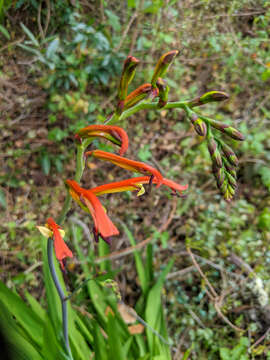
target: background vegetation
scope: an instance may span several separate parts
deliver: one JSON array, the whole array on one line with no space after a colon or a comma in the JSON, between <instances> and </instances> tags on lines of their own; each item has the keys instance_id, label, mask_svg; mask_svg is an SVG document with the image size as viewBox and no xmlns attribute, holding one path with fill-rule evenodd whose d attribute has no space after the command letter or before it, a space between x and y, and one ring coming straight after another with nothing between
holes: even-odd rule
<instances>
[{"instance_id":1,"label":"background vegetation","mask_svg":"<svg viewBox=\"0 0 270 360\"><path fill-rule=\"evenodd\" d=\"M137 301L143 297L142 278L135 271L134 249L120 253L133 242L149 244L147 252L141 245L142 261L152 259L153 267L147 280L153 285L172 257L176 260L168 272L162 300L167 322L172 354L175 359L270 359L269 327L270 199L270 130L269 126L270 44L269 37L270 1L232 0L222 2L210 0L160 0L96 1L20 0L16 1L0 1L0 87L1 133L0 204L1 208L0 263L1 279L12 289L24 297L26 289L43 304L44 298L41 239L35 228L36 224L43 224L48 216L58 216L64 200L63 180L72 176L74 168L73 132L84 125L103 121L114 110L116 90L123 60L129 53L140 59L141 64L134 80L134 88L151 78L151 72L161 53L177 48L181 52L168 73L168 83L171 88L171 100L185 100L211 90L221 90L230 94L230 99L219 105L205 105L204 113L238 128L247 138L242 144L232 142L240 161L237 196L231 204L224 203L216 187L206 146L185 119L182 112L168 111L141 113L124 125L132 142L127 155L154 164L164 175L189 186L187 199L175 200L168 194L156 190L142 200L129 193L118 196L108 196L104 200L112 218L123 230L109 250L103 243L96 251L96 257L111 253L105 263L94 259L93 244L87 229L91 226L89 219L74 207L66 227L76 224L77 238L92 275L102 271L113 271L125 303L143 312ZM111 165L92 162L82 181L87 188L113 180L121 173ZM69 287L73 290L86 275L81 267L82 258L78 257L69 267ZM83 289L72 301L82 311L89 310L88 294ZM99 147L109 150L109 145L100 142ZM187 251L186 245L192 248L192 253Z\"/></svg>"}]
</instances>

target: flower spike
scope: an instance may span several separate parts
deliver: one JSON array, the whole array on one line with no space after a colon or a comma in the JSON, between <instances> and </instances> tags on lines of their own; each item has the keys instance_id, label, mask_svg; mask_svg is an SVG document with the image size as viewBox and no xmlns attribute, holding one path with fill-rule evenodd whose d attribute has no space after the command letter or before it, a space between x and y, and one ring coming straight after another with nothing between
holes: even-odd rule
<instances>
[{"instance_id":1,"label":"flower spike","mask_svg":"<svg viewBox=\"0 0 270 360\"><path fill-rule=\"evenodd\" d=\"M97 241L99 235L106 243L110 243L110 238L115 235L119 235L119 232L106 213L102 205L96 196L91 190L87 190L80 187L76 181L72 180L65 180L70 190L70 193L73 199L86 211L91 214L94 222L94 237Z\"/></svg>"},{"instance_id":2,"label":"flower spike","mask_svg":"<svg viewBox=\"0 0 270 360\"><path fill-rule=\"evenodd\" d=\"M99 159L111 162L112 163L125 169L130 171L140 173L146 175L153 176L156 178L157 182L157 187L159 187L162 183L163 177L161 173L156 169L151 166L141 162L128 159L111 153L100 150L94 150L85 153L85 156L92 156Z\"/></svg>"},{"instance_id":3,"label":"flower spike","mask_svg":"<svg viewBox=\"0 0 270 360\"><path fill-rule=\"evenodd\" d=\"M65 233L61 228L59 225L54 222L53 218L49 217L45 226L37 226L38 230L45 236L47 237L47 238L52 236L54 240L54 246L56 257L60 264L62 270L65 271L64 263L64 259L67 257L73 257L73 255L71 251L65 243L63 239L63 237Z\"/></svg>"},{"instance_id":4,"label":"flower spike","mask_svg":"<svg viewBox=\"0 0 270 360\"><path fill-rule=\"evenodd\" d=\"M125 153L128 148L128 136L124 129L120 128L122 127L107 125L90 125L86 127L79 130L75 135L77 139L82 139L95 137L99 137L104 138L121 147L120 148L119 154L122 155Z\"/></svg>"}]
</instances>

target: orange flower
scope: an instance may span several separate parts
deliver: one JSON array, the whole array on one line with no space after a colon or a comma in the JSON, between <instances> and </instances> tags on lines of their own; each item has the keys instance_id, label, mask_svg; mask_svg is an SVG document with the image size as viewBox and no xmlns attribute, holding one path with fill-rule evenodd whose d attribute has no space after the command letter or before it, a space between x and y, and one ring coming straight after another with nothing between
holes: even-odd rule
<instances>
[{"instance_id":1,"label":"orange flower","mask_svg":"<svg viewBox=\"0 0 270 360\"><path fill-rule=\"evenodd\" d=\"M157 188L158 187L162 184L163 178L162 174L156 169L151 166L144 163L128 159L111 153L100 150L95 150L84 153L87 156L93 156L100 159L107 161L109 161L114 164L123 168L130 171L139 173L150 176L150 184L155 177L156 179Z\"/></svg>"},{"instance_id":2,"label":"orange flower","mask_svg":"<svg viewBox=\"0 0 270 360\"><path fill-rule=\"evenodd\" d=\"M104 125L90 125L86 127L81 129L76 133L75 137L80 140L81 138L85 138L98 137L104 138L121 147L119 152L121 156L125 153L128 147L128 136L124 129L120 127L116 126Z\"/></svg>"},{"instance_id":3,"label":"orange flower","mask_svg":"<svg viewBox=\"0 0 270 360\"><path fill-rule=\"evenodd\" d=\"M110 237L119 234L119 232L106 213L102 205L96 196L91 190L87 190L80 187L76 181L72 180L65 180L70 189L70 193L74 200L85 210L91 214L94 222L94 235L96 242L99 236L108 243L110 243Z\"/></svg>"},{"instance_id":4,"label":"orange flower","mask_svg":"<svg viewBox=\"0 0 270 360\"><path fill-rule=\"evenodd\" d=\"M64 232L59 225L54 222L53 218L49 217L45 226L39 226L37 227L42 234L47 237L51 237L52 236L54 240L54 247L57 260L58 260L63 271L65 270L64 261L65 257L73 257L73 255L71 251L65 243L62 237L63 235L64 237Z\"/></svg>"},{"instance_id":5,"label":"orange flower","mask_svg":"<svg viewBox=\"0 0 270 360\"><path fill-rule=\"evenodd\" d=\"M92 192L97 196L108 193L111 193L127 191L138 191L137 196L143 195L144 191L143 184L149 184L149 177L144 176L142 177L136 177L121 181L102 185L91 189ZM185 191L188 187L188 185L182 185L178 184L171 180L164 178L162 180L162 184L168 186L173 192L174 195L178 192L180 196L184 190ZM157 179L154 177L152 183L157 184Z\"/></svg>"}]
</instances>

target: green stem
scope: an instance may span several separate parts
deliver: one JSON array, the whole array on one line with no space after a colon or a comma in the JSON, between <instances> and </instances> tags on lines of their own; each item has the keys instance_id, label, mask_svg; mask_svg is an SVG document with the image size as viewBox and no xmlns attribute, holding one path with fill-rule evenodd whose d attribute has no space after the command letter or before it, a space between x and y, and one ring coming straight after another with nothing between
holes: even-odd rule
<instances>
[{"instance_id":1,"label":"green stem","mask_svg":"<svg viewBox=\"0 0 270 360\"><path fill-rule=\"evenodd\" d=\"M185 105L186 107L188 103L188 101L170 102L167 103L164 107L160 108L158 106L158 102L152 102L150 103L146 101L143 101L131 108L125 111L120 116L114 116L114 115L105 123L112 125L119 121L121 121L127 118L137 112L141 110L160 110L177 108L184 109Z\"/></svg>"},{"instance_id":2,"label":"green stem","mask_svg":"<svg viewBox=\"0 0 270 360\"><path fill-rule=\"evenodd\" d=\"M67 308L67 304L65 300L65 295L58 278L54 264L54 259L53 250L54 252L53 243L53 239L49 237L47 244L47 253L49 268L56 288L61 302L62 312L62 326L65 344L67 351L73 360L72 356L69 343L68 332L68 323Z\"/></svg>"},{"instance_id":3,"label":"green stem","mask_svg":"<svg viewBox=\"0 0 270 360\"><path fill-rule=\"evenodd\" d=\"M93 140L94 139L87 139L82 142L82 144L77 145L76 166L75 181L79 182L82 176L85 165L84 154L84 152ZM71 204L71 196L68 190L67 193L63 207L61 212L57 220L57 223L60 224L63 222L70 208Z\"/></svg>"}]
</instances>

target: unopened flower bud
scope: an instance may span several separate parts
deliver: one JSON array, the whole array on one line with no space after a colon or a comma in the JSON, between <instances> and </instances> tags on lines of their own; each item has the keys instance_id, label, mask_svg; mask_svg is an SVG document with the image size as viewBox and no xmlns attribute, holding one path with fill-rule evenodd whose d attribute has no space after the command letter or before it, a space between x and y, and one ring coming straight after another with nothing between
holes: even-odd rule
<instances>
[{"instance_id":1,"label":"unopened flower bud","mask_svg":"<svg viewBox=\"0 0 270 360\"><path fill-rule=\"evenodd\" d=\"M159 77L163 77L168 69L170 65L178 53L180 51L176 50L172 50L162 55L157 64L154 70L154 73L152 78L151 83L155 88L156 84L156 83Z\"/></svg>"},{"instance_id":2,"label":"unopened flower bud","mask_svg":"<svg viewBox=\"0 0 270 360\"><path fill-rule=\"evenodd\" d=\"M123 100L125 99L127 95L127 91L129 83L131 82L135 74L136 68L139 63L138 59L132 56L128 56L124 63L124 64L121 77L119 86L118 95L119 100Z\"/></svg>"},{"instance_id":3,"label":"unopened flower bud","mask_svg":"<svg viewBox=\"0 0 270 360\"><path fill-rule=\"evenodd\" d=\"M200 101L204 104L210 102L218 101L217 102L223 101L229 98L229 95L224 92L218 91L211 91L204 94L200 97Z\"/></svg>"},{"instance_id":4,"label":"unopened flower bud","mask_svg":"<svg viewBox=\"0 0 270 360\"><path fill-rule=\"evenodd\" d=\"M229 171L231 175L232 176L236 179L237 178L237 174L235 169L232 169Z\"/></svg>"},{"instance_id":5,"label":"unopened flower bud","mask_svg":"<svg viewBox=\"0 0 270 360\"><path fill-rule=\"evenodd\" d=\"M197 134L201 136L205 136L207 133L207 127L204 121L197 116L195 115L191 117L191 121Z\"/></svg>"},{"instance_id":6,"label":"unopened flower bud","mask_svg":"<svg viewBox=\"0 0 270 360\"><path fill-rule=\"evenodd\" d=\"M229 173L227 173L227 175L228 181L232 188L235 189L237 186L237 182L235 178Z\"/></svg>"},{"instance_id":7,"label":"unopened flower bud","mask_svg":"<svg viewBox=\"0 0 270 360\"><path fill-rule=\"evenodd\" d=\"M212 160L215 165L220 168L222 167L222 161L220 153L217 147L217 144L213 137L211 137L208 141L208 150Z\"/></svg>"},{"instance_id":8,"label":"unopened flower bud","mask_svg":"<svg viewBox=\"0 0 270 360\"><path fill-rule=\"evenodd\" d=\"M219 187L222 194L225 194L227 190L228 184L226 178L220 187Z\"/></svg>"},{"instance_id":9,"label":"unopened flower bud","mask_svg":"<svg viewBox=\"0 0 270 360\"><path fill-rule=\"evenodd\" d=\"M170 89L166 82L162 78L158 78L156 85L159 91L159 99L158 108L162 108L163 107L167 104L168 98L168 94Z\"/></svg>"},{"instance_id":10,"label":"unopened flower bud","mask_svg":"<svg viewBox=\"0 0 270 360\"><path fill-rule=\"evenodd\" d=\"M223 195L225 201L229 203L232 199L234 195L234 190L232 193L229 189L229 186L225 191Z\"/></svg>"},{"instance_id":11,"label":"unopened flower bud","mask_svg":"<svg viewBox=\"0 0 270 360\"><path fill-rule=\"evenodd\" d=\"M237 187L234 187L229 184L228 185L228 190L233 197L235 193L235 188Z\"/></svg>"},{"instance_id":12,"label":"unopened flower bud","mask_svg":"<svg viewBox=\"0 0 270 360\"><path fill-rule=\"evenodd\" d=\"M153 89L151 84L147 83L142 85L129 94L126 98L124 102L124 106L123 109L126 110L136 105L136 104L150 96L153 97L156 95L154 94L158 94L158 88L153 94Z\"/></svg>"},{"instance_id":13,"label":"unopened flower bud","mask_svg":"<svg viewBox=\"0 0 270 360\"><path fill-rule=\"evenodd\" d=\"M223 152L227 160L234 166L238 166L238 159L233 150L227 144L223 143L222 142L221 147Z\"/></svg>"},{"instance_id":14,"label":"unopened flower bud","mask_svg":"<svg viewBox=\"0 0 270 360\"><path fill-rule=\"evenodd\" d=\"M218 91L211 91L206 93L201 96L197 97L194 99L190 101L188 105L191 107L198 106L211 102L219 102L225 100L229 98L229 95L224 92Z\"/></svg>"},{"instance_id":15,"label":"unopened flower bud","mask_svg":"<svg viewBox=\"0 0 270 360\"><path fill-rule=\"evenodd\" d=\"M232 127L228 127L224 129L224 133L225 133L232 138L236 140L243 141L245 140L245 138L243 134L236 129Z\"/></svg>"},{"instance_id":16,"label":"unopened flower bud","mask_svg":"<svg viewBox=\"0 0 270 360\"><path fill-rule=\"evenodd\" d=\"M214 173L217 183L218 188L221 188L225 180L225 173L223 168L219 168L215 167L215 171ZM214 166L213 167L214 169Z\"/></svg>"},{"instance_id":17,"label":"unopened flower bud","mask_svg":"<svg viewBox=\"0 0 270 360\"><path fill-rule=\"evenodd\" d=\"M221 122L210 119L208 119L211 126L222 132L226 134L232 138L236 140L243 141L245 138L243 134L241 133L236 129L228 125Z\"/></svg>"}]
</instances>

